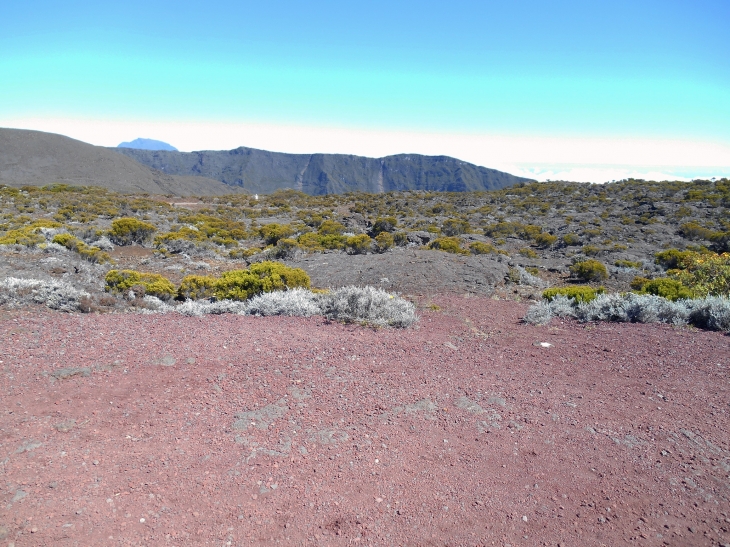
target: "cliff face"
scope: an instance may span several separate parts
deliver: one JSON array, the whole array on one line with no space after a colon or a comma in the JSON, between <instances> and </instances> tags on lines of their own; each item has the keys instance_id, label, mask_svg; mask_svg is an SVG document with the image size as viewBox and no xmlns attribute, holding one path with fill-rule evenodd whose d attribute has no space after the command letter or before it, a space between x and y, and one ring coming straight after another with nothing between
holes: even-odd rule
<instances>
[{"instance_id":1,"label":"cliff face","mask_svg":"<svg viewBox=\"0 0 730 547\"><path fill-rule=\"evenodd\" d=\"M384 192L397 190L470 191L499 189L530 180L492 169L485 168L446 156L426 156L414 154L403 154L378 158L336 154L286 154L241 147L230 151L201 151L188 153L163 151L153 151L124 148L111 149L149 167L171 175L204 176L247 191L265 194L284 188L293 188L312 195L357 191L370 192Z\"/></svg>"},{"instance_id":2,"label":"cliff face","mask_svg":"<svg viewBox=\"0 0 730 547\"><path fill-rule=\"evenodd\" d=\"M98 186L125 193L139 193L183 195L220 195L241 190L209 178L186 176L162 173L109 149L92 145L60 135L36 131L0 128L0 184L15 186L31 185L36 186L59 183L81 186Z\"/></svg>"}]
</instances>

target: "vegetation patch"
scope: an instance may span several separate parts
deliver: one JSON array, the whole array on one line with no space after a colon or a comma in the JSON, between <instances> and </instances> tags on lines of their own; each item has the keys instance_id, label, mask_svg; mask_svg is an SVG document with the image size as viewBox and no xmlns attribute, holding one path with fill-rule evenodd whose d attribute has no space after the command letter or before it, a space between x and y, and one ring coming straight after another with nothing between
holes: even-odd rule
<instances>
[{"instance_id":1,"label":"vegetation patch","mask_svg":"<svg viewBox=\"0 0 730 547\"><path fill-rule=\"evenodd\" d=\"M566 298L572 299L577 302L589 302L595 299L600 294L604 294L605 290L604 287L593 288L589 286L574 285L563 287L546 289L542 294L543 298L550 302L558 296L562 296Z\"/></svg>"}]
</instances>

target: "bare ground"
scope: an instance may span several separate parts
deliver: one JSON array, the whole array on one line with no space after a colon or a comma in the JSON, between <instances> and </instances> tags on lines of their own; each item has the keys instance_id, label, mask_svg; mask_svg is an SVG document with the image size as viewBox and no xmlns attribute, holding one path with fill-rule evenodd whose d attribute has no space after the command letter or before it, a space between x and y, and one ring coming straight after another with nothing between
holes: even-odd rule
<instances>
[{"instance_id":1,"label":"bare ground","mask_svg":"<svg viewBox=\"0 0 730 547\"><path fill-rule=\"evenodd\" d=\"M729 339L723 334L662 325L553 323L546 328L520 324L526 305L480 297L436 297L421 301L422 319L416 330L378 330L300 318L142 316L130 314L75 315L36 310L0 311L0 537L4 545L470 545L527 546L658 545L697 546L730 544L730 451L728 391Z\"/></svg>"}]
</instances>

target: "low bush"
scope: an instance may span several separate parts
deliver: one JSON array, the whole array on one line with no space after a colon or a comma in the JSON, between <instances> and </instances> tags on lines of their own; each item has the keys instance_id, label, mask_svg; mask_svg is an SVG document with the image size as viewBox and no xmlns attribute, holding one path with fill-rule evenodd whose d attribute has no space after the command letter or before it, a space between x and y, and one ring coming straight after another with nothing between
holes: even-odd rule
<instances>
[{"instance_id":1,"label":"low bush","mask_svg":"<svg viewBox=\"0 0 730 547\"><path fill-rule=\"evenodd\" d=\"M638 269L642 268L642 262L633 261L622 259L615 261L614 265L623 268Z\"/></svg>"},{"instance_id":2,"label":"low bush","mask_svg":"<svg viewBox=\"0 0 730 547\"><path fill-rule=\"evenodd\" d=\"M467 221L459 219L448 219L442 223L441 232L446 236L455 236L471 232L471 226Z\"/></svg>"},{"instance_id":3,"label":"low bush","mask_svg":"<svg viewBox=\"0 0 730 547\"><path fill-rule=\"evenodd\" d=\"M157 229L153 224L130 217L126 217L113 220L111 228L109 232L109 239L114 243L118 245L130 245L134 243L142 244L146 242Z\"/></svg>"},{"instance_id":4,"label":"low bush","mask_svg":"<svg viewBox=\"0 0 730 547\"><path fill-rule=\"evenodd\" d=\"M246 259L256 254L261 252L263 249L256 247L250 248L244 248L232 249L229 253L229 257L233 259Z\"/></svg>"},{"instance_id":5,"label":"low bush","mask_svg":"<svg viewBox=\"0 0 730 547\"><path fill-rule=\"evenodd\" d=\"M563 243L568 246L576 246L581 244L581 240L579 236L575 234L571 233L567 234L565 234L562 238Z\"/></svg>"},{"instance_id":6,"label":"low bush","mask_svg":"<svg viewBox=\"0 0 730 547\"><path fill-rule=\"evenodd\" d=\"M439 237L429 243L428 248L456 254L469 254L468 250L462 248L460 240L456 237Z\"/></svg>"},{"instance_id":7,"label":"low bush","mask_svg":"<svg viewBox=\"0 0 730 547\"><path fill-rule=\"evenodd\" d=\"M537 256L539 256L535 251L528 247L526 247L519 250L519 254L528 258L534 259L539 257Z\"/></svg>"},{"instance_id":8,"label":"low bush","mask_svg":"<svg viewBox=\"0 0 730 547\"><path fill-rule=\"evenodd\" d=\"M189 299L195 300L211 298L215 296L215 292L217 279L211 276L189 275L184 277L177 291L177 297L182 300Z\"/></svg>"},{"instance_id":9,"label":"low bush","mask_svg":"<svg viewBox=\"0 0 730 547\"><path fill-rule=\"evenodd\" d=\"M54 235L52 242L64 247L79 254L84 259L92 263L96 263L103 264L108 262L112 262L111 256L97 247L87 245L83 241L68 233Z\"/></svg>"},{"instance_id":10,"label":"low bush","mask_svg":"<svg viewBox=\"0 0 730 547\"><path fill-rule=\"evenodd\" d=\"M0 245L20 245L28 247L33 247L44 243L46 239L43 233L43 229L54 229L62 226L59 222L44 220L37 220L29 225L24 227L7 231L4 235L0 236Z\"/></svg>"},{"instance_id":11,"label":"low bush","mask_svg":"<svg viewBox=\"0 0 730 547\"><path fill-rule=\"evenodd\" d=\"M366 254L371 249L372 243L372 239L366 234L352 235L346 239L345 246L346 250L351 254Z\"/></svg>"},{"instance_id":12,"label":"low bush","mask_svg":"<svg viewBox=\"0 0 730 547\"><path fill-rule=\"evenodd\" d=\"M80 311L84 300L89 298L89 293L75 288L67 283L55 281L46 281L34 279L24 279L9 277L0 281L0 305L5 304L11 307L19 307L31 304L42 304L52 309L67 312Z\"/></svg>"},{"instance_id":13,"label":"low bush","mask_svg":"<svg viewBox=\"0 0 730 547\"><path fill-rule=\"evenodd\" d=\"M716 234L716 232L710 229L704 227L695 222L688 222L681 225L679 231L684 238L692 240L711 240Z\"/></svg>"},{"instance_id":14,"label":"low bush","mask_svg":"<svg viewBox=\"0 0 730 547\"><path fill-rule=\"evenodd\" d=\"M408 327L417 321L415 307L411 302L378 288L370 287L359 288L350 286L334 290L321 297L321 308L323 316L336 321L365 323L380 326Z\"/></svg>"},{"instance_id":15,"label":"low bush","mask_svg":"<svg viewBox=\"0 0 730 547\"><path fill-rule=\"evenodd\" d=\"M682 259L679 265L681 269L669 271L671 276L698 295L705 295L726 296L730 294L730 253L719 254L711 253L707 254L691 253Z\"/></svg>"},{"instance_id":16,"label":"low bush","mask_svg":"<svg viewBox=\"0 0 730 547\"><path fill-rule=\"evenodd\" d=\"M394 236L390 233L386 231L382 231L375 237L375 241L378 252L382 253L386 251L391 248L395 244L395 240Z\"/></svg>"},{"instance_id":17,"label":"low bush","mask_svg":"<svg viewBox=\"0 0 730 547\"><path fill-rule=\"evenodd\" d=\"M259 229L259 233L266 243L270 245L275 245L280 239L287 238L293 235L295 231L293 227L287 224L284 225L276 223L264 224Z\"/></svg>"},{"instance_id":18,"label":"low bush","mask_svg":"<svg viewBox=\"0 0 730 547\"><path fill-rule=\"evenodd\" d=\"M174 297L177 291L171 281L159 274L138 272L133 270L110 270L105 277L107 291L112 292L123 293L131 290L133 286L140 285L144 288L145 294L154 296L164 301L168 300Z\"/></svg>"},{"instance_id":19,"label":"low bush","mask_svg":"<svg viewBox=\"0 0 730 547\"><path fill-rule=\"evenodd\" d=\"M245 300L261 293L298 287L305 288L310 288L310 279L304 270L297 268L292 268L278 262L267 261L253 264L246 270L235 270L224 272L215 284L215 296L220 300Z\"/></svg>"},{"instance_id":20,"label":"low bush","mask_svg":"<svg viewBox=\"0 0 730 547\"><path fill-rule=\"evenodd\" d=\"M677 249L667 249L669 250L662 251L655 254L655 263L668 270L671 269L675 269L680 267L685 258L689 257L693 253L690 251L680 251Z\"/></svg>"},{"instance_id":21,"label":"low bush","mask_svg":"<svg viewBox=\"0 0 730 547\"><path fill-rule=\"evenodd\" d=\"M542 295L544 299L550 302L559 296L571 299L577 302L589 302L594 299L600 294L606 293L603 287L594 288L587 286L574 285L570 286L557 288L550 288L544 291Z\"/></svg>"},{"instance_id":22,"label":"low bush","mask_svg":"<svg viewBox=\"0 0 730 547\"><path fill-rule=\"evenodd\" d=\"M389 217L381 218L377 219L373 225L371 230L373 237L377 237L381 233L385 232L389 233L394 231L398 224L397 218L391 216Z\"/></svg>"},{"instance_id":23,"label":"low bush","mask_svg":"<svg viewBox=\"0 0 730 547\"><path fill-rule=\"evenodd\" d=\"M506 251L499 249L488 243L479 242L475 242L470 245L468 250L473 254L477 255L486 254L499 254L509 256L509 255Z\"/></svg>"},{"instance_id":24,"label":"low bush","mask_svg":"<svg viewBox=\"0 0 730 547\"><path fill-rule=\"evenodd\" d=\"M539 248L548 248L555 244L558 239L555 235L545 232L538 234L535 238L535 242Z\"/></svg>"},{"instance_id":25,"label":"low bush","mask_svg":"<svg viewBox=\"0 0 730 547\"><path fill-rule=\"evenodd\" d=\"M590 321L605 321L649 323L656 322L678 325L691 324L700 328L730 332L730 299L723 296L710 296L702 298L672 301L655 295L628 293L622 294L602 294L589 302L581 303L558 296L551 301L543 301L531 307L523 320L531 324L547 324L553 316L571 317L583 322Z\"/></svg>"},{"instance_id":26,"label":"low bush","mask_svg":"<svg viewBox=\"0 0 730 547\"><path fill-rule=\"evenodd\" d=\"M638 290L639 294L650 294L662 297L674 301L681 299L689 299L695 296L692 290L685 286L679 281L669 278L657 278L643 282ZM632 281L632 286L635 284Z\"/></svg>"},{"instance_id":27,"label":"low bush","mask_svg":"<svg viewBox=\"0 0 730 547\"><path fill-rule=\"evenodd\" d=\"M608 278L608 273L606 267L600 262L596 260L590 259L577 262L568 269L579 279L586 281L592 281L597 282L602 281Z\"/></svg>"}]
</instances>

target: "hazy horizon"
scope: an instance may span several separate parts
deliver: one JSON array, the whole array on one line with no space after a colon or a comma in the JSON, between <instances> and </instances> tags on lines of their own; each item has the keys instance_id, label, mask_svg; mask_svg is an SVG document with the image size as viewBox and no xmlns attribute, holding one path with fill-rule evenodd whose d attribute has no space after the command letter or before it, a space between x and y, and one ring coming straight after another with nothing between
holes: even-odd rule
<instances>
[{"instance_id":1,"label":"hazy horizon","mask_svg":"<svg viewBox=\"0 0 730 547\"><path fill-rule=\"evenodd\" d=\"M522 2L517 6L457 1L445 6L435 2L378 2L355 6L334 2L219 3L203 8L191 2L133 3L122 5L31 3L9 5L0 24L0 126L55 132L96 145L111 146L140 137L165 141L182 151L231 149L241 146L291 153L341 153L377 157L401 153L445 155L530 178L603 182L630 177L661 180L730 176L730 62L723 40L723 26L730 18L730 4L721 1L679 2L615 2L600 5L572 2Z\"/></svg>"}]
</instances>

